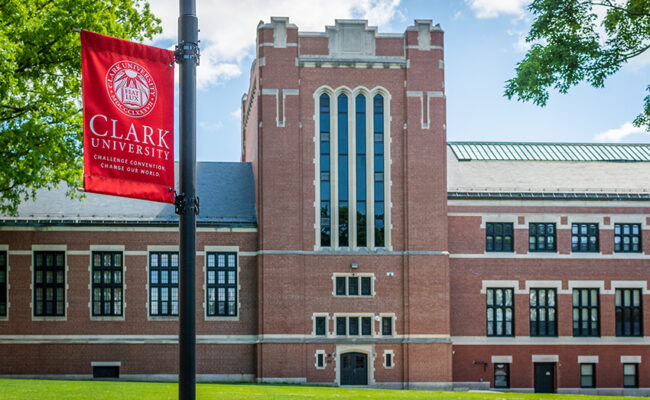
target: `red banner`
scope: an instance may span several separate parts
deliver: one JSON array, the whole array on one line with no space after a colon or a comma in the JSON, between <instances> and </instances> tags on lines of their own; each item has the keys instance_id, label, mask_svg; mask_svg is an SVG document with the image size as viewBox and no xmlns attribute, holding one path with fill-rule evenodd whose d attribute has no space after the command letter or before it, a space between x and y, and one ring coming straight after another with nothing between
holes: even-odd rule
<instances>
[{"instance_id":1,"label":"red banner","mask_svg":"<svg viewBox=\"0 0 650 400\"><path fill-rule=\"evenodd\" d=\"M91 192L170 203L174 203L174 116L173 104L174 94L174 52L85 31L81 31L84 134L84 190Z\"/></svg>"}]
</instances>

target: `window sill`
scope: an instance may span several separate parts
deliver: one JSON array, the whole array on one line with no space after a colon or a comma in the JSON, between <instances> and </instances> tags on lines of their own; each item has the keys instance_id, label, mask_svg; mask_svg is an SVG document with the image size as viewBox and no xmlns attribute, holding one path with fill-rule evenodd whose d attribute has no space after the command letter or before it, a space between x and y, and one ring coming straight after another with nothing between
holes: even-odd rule
<instances>
[{"instance_id":1,"label":"window sill","mask_svg":"<svg viewBox=\"0 0 650 400\"><path fill-rule=\"evenodd\" d=\"M204 316L204 320L207 321L229 321L238 322L239 320L239 316Z\"/></svg>"},{"instance_id":2,"label":"window sill","mask_svg":"<svg viewBox=\"0 0 650 400\"><path fill-rule=\"evenodd\" d=\"M92 321L106 321L121 322L125 321L125 316L123 315L121 316L91 316L90 319Z\"/></svg>"}]
</instances>

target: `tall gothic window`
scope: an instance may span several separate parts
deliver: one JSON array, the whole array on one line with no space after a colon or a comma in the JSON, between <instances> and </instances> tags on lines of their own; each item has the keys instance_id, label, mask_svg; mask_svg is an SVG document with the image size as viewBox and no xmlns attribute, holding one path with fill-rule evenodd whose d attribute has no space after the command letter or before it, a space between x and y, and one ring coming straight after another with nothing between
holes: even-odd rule
<instances>
[{"instance_id":1,"label":"tall gothic window","mask_svg":"<svg viewBox=\"0 0 650 400\"><path fill-rule=\"evenodd\" d=\"M320 95L320 223L321 237L320 242L321 246L331 246L331 206L330 177L330 97L326 94Z\"/></svg>"},{"instance_id":2,"label":"tall gothic window","mask_svg":"<svg viewBox=\"0 0 650 400\"><path fill-rule=\"evenodd\" d=\"M385 180L387 176L384 168L386 153L386 127L384 121L386 105L385 95L372 93L337 93L318 94L316 120L318 124L317 149L319 164L317 171L319 197L316 204L319 204L317 219L319 237L317 241L321 247L348 247L352 248L365 247L387 247L387 233L384 228L388 223L385 208L387 195Z\"/></svg>"},{"instance_id":3,"label":"tall gothic window","mask_svg":"<svg viewBox=\"0 0 650 400\"><path fill-rule=\"evenodd\" d=\"M375 246L380 247L384 246L384 235L385 231L384 222L384 104L383 97L378 94L374 96L373 105L374 157L374 212Z\"/></svg>"},{"instance_id":4,"label":"tall gothic window","mask_svg":"<svg viewBox=\"0 0 650 400\"><path fill-rule=\"evenodd\" d=\"M348 211L349 203L348 168L348 98L344 93L338 96L338 189L339 223L339 246L344 247L349 246Z\"/></svg>"},{"instance_id":5,"label":"tall gothic window","mask_svg":"<svg viewBox=\"0 0 650 400\"><path fill-rule=\"evenodd\" d=\"M367 221L366 206L367 197L366 192L366 101L364 95L360 94L356 96L356 127L356 191L357 247L367 247L367 242L366 225Z\"/></svg>"}]
</instances>

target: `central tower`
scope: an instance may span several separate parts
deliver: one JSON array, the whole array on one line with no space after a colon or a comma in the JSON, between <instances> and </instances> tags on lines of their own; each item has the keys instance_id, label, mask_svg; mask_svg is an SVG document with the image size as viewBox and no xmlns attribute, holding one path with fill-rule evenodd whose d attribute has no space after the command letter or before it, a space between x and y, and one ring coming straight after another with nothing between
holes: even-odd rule
<instances>
[{"instance_id":1,"label":"central tower","mask_svg":"<svg viewBox=\"0 0 650 400\"><path fill-rule=\"evenodd\" d=\"M259 301L257 373L260 380L419 388L451 388L451 344L449 332L449 279L447 241L445 109L442 30L427 20L418 20L402 34L382 34L362 20L340 20L320 33L301 32L285 18L272 18L270 23L257 25L257 57L251 69L250 89L242 100L242 160L253 162L259 230L258 283Z\"/></svg>"}]
</instances>

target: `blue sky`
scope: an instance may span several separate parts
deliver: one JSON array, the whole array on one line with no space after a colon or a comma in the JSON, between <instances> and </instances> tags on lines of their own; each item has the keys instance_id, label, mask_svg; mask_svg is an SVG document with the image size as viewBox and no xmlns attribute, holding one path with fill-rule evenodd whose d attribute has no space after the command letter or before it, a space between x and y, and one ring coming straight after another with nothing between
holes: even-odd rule
<instances>
[{"instance_id":1,"label":"blue sky","mask_svg":"<svg viewBox=\"0 0 650 400\"><path fill-rule=\"evenodd\" d=\"M650 54L645 54L631 62L606 81L604 88L593 88L585 84L575 87L567 94L552 93L547 106L543 108L502 97L505 80L513 77L516 63L523 58L526 48L524 39L532 20L526 9L527 0L459 0L455 1L357 0L197 0L202 56L198 72L199 89L197 95L197 158L201 161L238 161L240 157L240 103L242 94L248 90L249 69L254 56L254 46L257 23L261 20L269 22L271 16L286 16L303 31L324 31L326 25L333 25L335 18L363 18L382 32L402 32L417 19L430 19L445 30L445 81L447 100L447 138L451 141L626 142L650 142L650 135L632 127L630 123L640 111L650 75ZM163 21L163 32L152 44L162 47L169 47L176 43L178 0L151 0L151 8Z\"/></svg>"}]
</instances>

